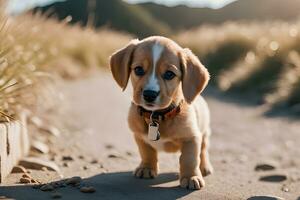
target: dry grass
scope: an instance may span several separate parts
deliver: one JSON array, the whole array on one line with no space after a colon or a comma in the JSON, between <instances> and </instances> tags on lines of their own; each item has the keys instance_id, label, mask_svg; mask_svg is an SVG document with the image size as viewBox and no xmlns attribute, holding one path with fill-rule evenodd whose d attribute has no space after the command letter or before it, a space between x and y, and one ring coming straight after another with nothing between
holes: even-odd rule
<instances>
[{"instance_id":1,"label":"dry grass","mask_svg":"<svg viewBox=\"0 0 300 200\"><path fill-rule=\"evenodd\" d=\"M280 104L284 104L290 106L294 106L298 107L300 102L300 57L299 53L295 51L291 51L288 56L287 56L285 65L279 78L275 85L276 90L272 93L266 95L266 101L270 103Z\"/></svg>"},{"instance_id":2,"label":"dry grass","mask_svg":"<svg viewBox=\"0 0 300 200\"><path fill-rule=\"evenodd\" d=\"M58 22L54 20L47 20L40 16L20 16L13 18L5 16L1 6L0 15L0 108L0 121L5 121L18 116L18 113L25 109L29 109L34 112L36 108L40 109L49 107L54 96L48 96L55 93L51 87L55 74L65 77L72 77L80 75L87 69L103 66L107 66L109 55L118 48L119 48L129 41L131 37L125 34L121 34L105 29L101 29L97 31L90 28L82 28L78 26L67 26L68 19L63 22Z\"/></svg>"},{"instance_id":3,"label":"dry grass","mask_svg":"<svg viewBox=\"0 0 300 200\"><path fill-rule=\"evenodd\" d=\"M190 47L201 59L203 63L207 66L212 74L213 79L219 88L225 91L229 90L247 93L255 93L259 100L274 104L296 105L300 103L300 98L299 94L300 86L300 71L298 70L300 63L299 57L300 47L300 22L289 23L283 22L256 23L226 23L221 26L204 26L198 29L193 30L181 33L174 38L183 45Z\"/></svg>"},{"instance_id":4,"label":"dry grass","mask_svg":"<svg viewBox=\"0 0 300 200\"><path fill-rule=\"evenodd\" d=\"M23 30L29 28L33 32L35 37L32 41L38 43L40 47L46 50L46 54L52 57L52 59L47 61L43 66L43 70L49 71L53 74L54 70L64 77L76 76L89 68L102 67L108 65L108 59L112 52L126 44L131 38L129 35L122 33L118 33L104 28L97 30L88 27L83 29L80 25L70 26L67 23L71 20L67 17L64 21L59 23L55 20L47 19L39 15L32 16L28 15L26 16L20 16L13 19L14 23Z\"/></svg>"},{"instance_id":5,"label":"dry grass","mask_svg":"<svg viewBox=\"0 0 300 200\"><path fill-rule=\"evenodd\" d=\"M19 27L13 26L6 17L2 15L0 19L0 24L1 28L0 33L0 106L0 121L6 121L16 117L18 112L25 108L28 108L36 104L37 97L36 88L38 82L43 83L39 80L46 76L43 72L38 72L37 66L48 59L42 50L38 48L29 40L34 36L29 32L25 35ZM38 94L41 98L43 95L43 91Z\"/></svg>"}]
</instances>

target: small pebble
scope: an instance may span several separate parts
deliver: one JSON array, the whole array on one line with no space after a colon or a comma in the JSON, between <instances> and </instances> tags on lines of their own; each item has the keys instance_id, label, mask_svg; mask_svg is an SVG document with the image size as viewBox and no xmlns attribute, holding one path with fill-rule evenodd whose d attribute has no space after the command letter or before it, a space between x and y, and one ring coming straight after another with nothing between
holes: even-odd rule
<instances>
[{"instance_id":1,"label":"small pebble","mask_svg":"<svg viewBox=\"0 0 300 200\"><path fill-rule=\"evenodd\" d=\"M96 191L94 187L88 186L83 186L85 187L81 187L80 190L81 192L86 193L94 193Z\"/></svg>"},{"instance_id":2,"label":"small pebble","mask_svg":"<svg viewBox=\"0 0 300 200\"><path fill-rule=\"evenodd\" d=\"M107 149L113 149L115 147L113 145L109 144L108 144L104 147Z\"/></svg>"},{"instance_id":3,"label":"small pebble","mask_svg":"<svg viewBox=\"0 0 300 200\"><path fill-rule=\"evenodd\" d=\"M35 189L39 189L44 185L40 184L35 184L37 185L33 185L32 188Z\"/></svg>"},{"instance_id":4,"label":"small pebble","mask_svg":"<svg viewBox=\"0 0 300 200\"><path fill-rule=\"evenodd\" d=\"M268 195L264 196L254 196L247 199L248 200L285 200L283 198L275 196L271 196Z\"/></svg>"},{"instance_id":5,"label":"small pebble","mask_svg":"<svg viewBox=\"0 0 300 200\"><path fill-rule=\"evenodd\" d=\"M21 166L15 166L14 168L13 166L12 173L27 173L27 169L25 167Z\"/></svg>"},{"instance_id":6,"label":"small pebble","mask_svg":"<svg viewBox=\"0 0 300 200\"><path fill-rule=\"evenodd\" d=\"M53 191L54 189L54 187L50 184L47 184L43 185L41 188L40 186L40 190L45 191Z\"/></svg>"},{"instance_id":7,"label":"small pebble","mask_svg":"<svg viewBox=\"0 0 300 200\"><path fill-rule=\"evenodd\" d=\"M79 155L78 158L80 159L84 159L84 156L83 155Z\"/></svg>"},{"instance_id":8,"label":"small pebble","mask_svg":"<svg viewBox=\"0 0 300 200\"><path fill-rule=\"evenodd\" d=\"M285 175L267 175L269 176L264 176L260 177L259 181L260 179L260 181L271 182L282 182L286 180L287 180L287 176Z\"/></svg>"},{"instance_id":9,"label":"small pebble","mask_svg":"<svg viewBox=\"0 0 300 200\"><path fill-rule=\"evenodd\" d=\"M20 178L20 183L25 183L26 184L31 183L31 180L28 178L22 178L24 177Z\"/></svg>"},{"instance_id":10,"label":"small pebble","mask_svg":"<svg viewBox=\"0 0 300 200\"><path fill-rule=\"evenodd\" d=\"M94 159L89 163L93 164L97 164L98 162L98 160Z\"/></svg>"},{"instance_id":11,"label":"small pebble","mask_svg":"<svg viewBox=\"0 0 300 200\"><path fill-rule=\"evenodd\" d=\"M77 176L70 178L65 181L66 184L69 185L74 185L81 182L82 181L81 177Z\"/></svg>"},{"instance_id":12,"label":"small pebble","mask_svg":"<svg viewBox=\"0 0 300 200\"><path fill-rule=\"evenodd\" d=\"M39 153L46 154L50 152L48 151L50 151L48 146L44 143L39 141L33 141L31 145L31 149L34 151L38 152Z\"/></svg>"},{"instance_id":13,"label":"small pebble","mask_svg":"<svg viewBox=\"0 0 300 200\"><path fill-rule=\"evenodd\" d=\"M116 158L119 157L113 154L109 154L108 157L109 158Z\"/></svg>"},{"instance_id":14,"label":"small pebble","mask_svg":"<svg viewBox=\"0 0 300 200\"><path fill-rule=\"evenodd\" d=\"M45 167L46 168L51 171L55 171L58 172L60 171L58 166L54 163L50 161L43 160L39 158L33 157L26 157L19 161L20 165L28 169L33 169L40 170Z\"/></svg>"},{"instance_id":15,"label":"small pebble","mask_svg":"<svg viewBox=\"0 0 300 200\"><path fill-rule=\"evenodd\" d=\"M276 169L275 168L275 166L268 164L258 164L257 166L256 164L255 171L268 171Z\"/></svg>"},{"instance_id":16,"label":"small pebble","mask_svg":"<svg viewBox=\"0 0 300 200\"><path fill-rule=\"evenodd\" d=\"M29 180L32 182L30 183L37 183L39 182L33 179Z\"/></svg>"},{"instance_id":17,"label":"small pebble","mask_svg":"<svg viewBox=\"0 0 300 200\"><path fill-rule=\"evenodd\" d=\"M21 176L24 178L30 178L28 179L32 178L29 174L25 173Z\"/></svg>"},{"instance_id":18,"label":"small pebble","mask_svg":"<svg viewBox=\"0 0 300 200\"><path fill-rule=\"evenodd\" d=\"M50 184L55 188L59 188L60 186L60 182L54 182Z\"/></svg>"},{"instance_id":19,"label":"small pebble","mask_svg":"<svg viewBox=\"0 0 300 200\"><path fill-rule=\"evenodd\" d=\"M63 164L64 167L69 167L70 166L69 163L65 162Z\"/></svg>"},{"instance_id":20,"label":"small pebble","mask_svg":"<svg viewBox=\"0 0 300 200\"><path fill-rule=\"evenodd\" d=\"M82 170L85 170L90 169L88 168L90 167L86 166L81 167L84 169Z\"/></svg>"},{"instance_id":21,"label":"small pebble","mask_svg":"<svg viewBox=\"0 0 300 200\"><path fill-rule=\"evenodd\" d=\"M64 161L73 161L74 159L70 156L63 156L62 159Z\"/></svg>"},{"instance_id":22,"label":"small pebble","mask_svg":"<svg viewBox=\"0 0 300 200\"><path fill-rule=\"evenodd\" d=\"M289 188L285 186L283 186L282 189L282 191L287 192L289 192Z\"/></svg>"}]
</instances>

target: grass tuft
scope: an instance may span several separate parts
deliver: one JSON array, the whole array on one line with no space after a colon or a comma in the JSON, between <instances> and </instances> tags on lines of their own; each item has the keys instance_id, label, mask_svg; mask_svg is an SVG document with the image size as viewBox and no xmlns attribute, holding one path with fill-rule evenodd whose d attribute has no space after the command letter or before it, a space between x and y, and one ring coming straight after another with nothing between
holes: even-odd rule
<instances>
[{"instance_id":1,"label":"grass tuft","mask_svg":"<svg viewBox=\"0 0 300 200\"><path fill-rule=\"evenodd\" d=\"M39 15L24 15L13 17L5 16L3 3L0 9L0 121L7 121L18 117L19 113L26 109L34 112L50 106L55 98L52 86L55 79L56 75L66 78L73 78L79 76L84 72L97 67L107 66L109 57L112 52L126 44L131 38L129 35L112 31L105 28L97 30L88 27L84 28L76 25L72 26L68 26L69 18L62 22L54 20L46 19Z\"/></svg>"},{"instance_id":2,"label":"grass tuft","mask_svg":"<svg viewBox=\"0 0 300 200\"><path fill-rule=\"evenodd\" d=\"M222 91L236 91L240 93L255 95L259 101L271 104L283 104L291 107L300 104L300 74L299 70L300 62L299 56L300 50L300 21L294 22L265 22L261 23L257 22L247 23L234 22L226 23L220 26L203 26L198 29L191 30L178 34L175 38L179 43L185 46L190 46L193 51L197 54L212 74L213 81Z\"/></svg>"}]
</instances>

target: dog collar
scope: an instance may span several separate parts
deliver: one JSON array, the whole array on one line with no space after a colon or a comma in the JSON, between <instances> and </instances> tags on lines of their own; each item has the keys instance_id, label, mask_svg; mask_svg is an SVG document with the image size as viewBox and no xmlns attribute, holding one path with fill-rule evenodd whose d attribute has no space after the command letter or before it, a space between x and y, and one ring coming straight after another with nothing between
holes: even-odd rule
<instances>
[{"instance_id":1,"label":"dog collar","mask_svg":"<svg viewBox=\"0 0 300 200\"><path fill-rule=\"evenodd\" d=\"M138 106L138 111L141 116L148 120L153 120L158 122L163 120L175 117L178 113L180 113L183 102L183 99L177 106L173 101L170 106L164 109L155 111L146 110L146 109L140 106Z\"/></svg>"}]
</instances>

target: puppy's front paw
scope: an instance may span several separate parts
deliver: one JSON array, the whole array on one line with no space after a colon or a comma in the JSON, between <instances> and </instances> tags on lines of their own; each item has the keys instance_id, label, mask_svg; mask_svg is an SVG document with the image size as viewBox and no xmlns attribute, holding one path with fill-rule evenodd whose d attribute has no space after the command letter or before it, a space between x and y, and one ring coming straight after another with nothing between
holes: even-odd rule
<instances>
[{"instance_id":1,"label":"puppy's front paw","mask_svg":"<svg viewBox=\"0 0 300 200\"><path fill-rule=\"evenodd\" d=\"M157 170L153 169L149 167L146 167L140 166L136 168L134 172L134 176L138 178L148 179L152 179L156 177L157 175Z\"/></svg>"},{"instance_id":2,"label":"puppy's front paw","mask_svg":"<svg viewBox=\"0 0 300 200\"><path fill-rule=\"evenodd\" d=\"M193 190L199 190L203 187L205 186L205 182L202 176L194 176L190 177L184 177L180 179L180 186L183 188L185 188Z\"/></svg>"}]
</instances>

